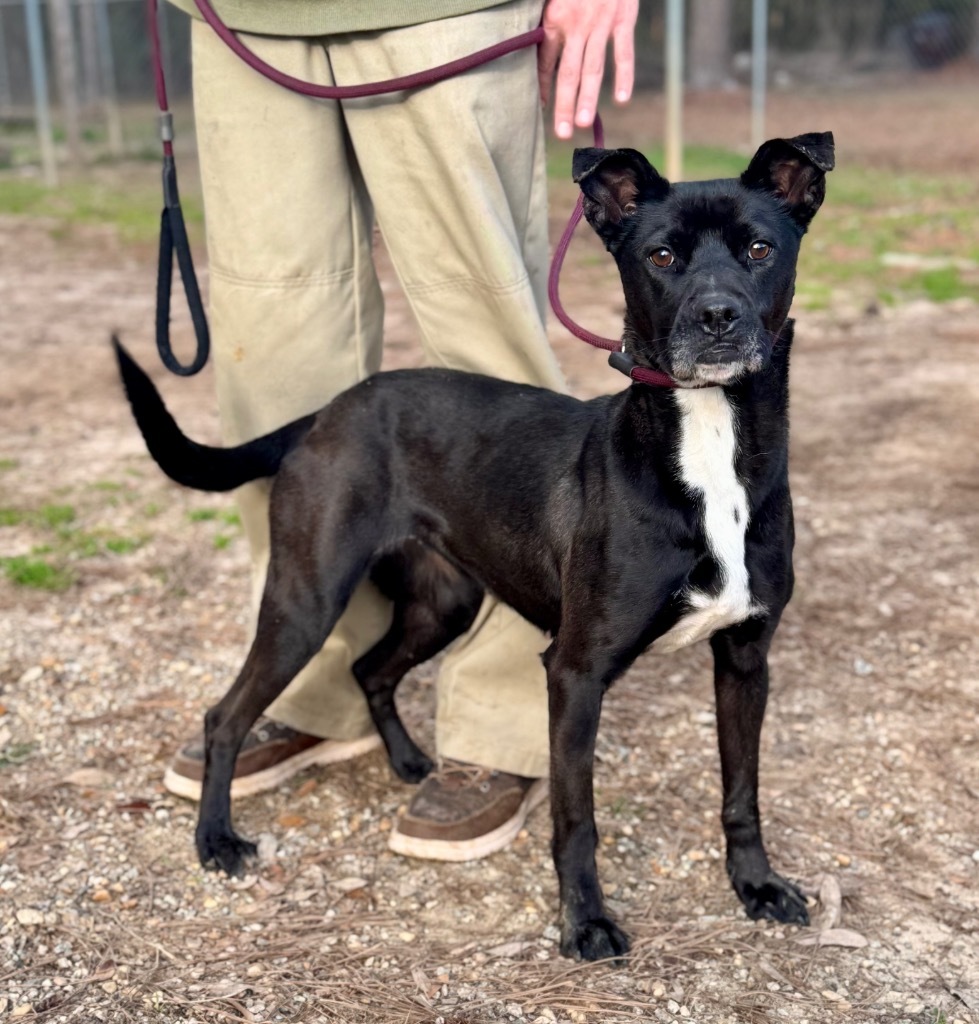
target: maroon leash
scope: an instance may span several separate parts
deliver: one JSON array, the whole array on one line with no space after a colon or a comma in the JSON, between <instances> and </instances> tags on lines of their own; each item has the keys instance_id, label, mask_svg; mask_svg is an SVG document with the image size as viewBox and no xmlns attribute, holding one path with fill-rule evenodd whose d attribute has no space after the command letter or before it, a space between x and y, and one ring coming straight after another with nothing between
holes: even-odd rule
<instances>
[{"instance_id":1,"label":"maroon leash","mask_svg":"<svg viewBox=\"0 0 979 1024\"><path fill-rule=\"evenodd\" d=\"M185 376L197 373L207 361L210 345L209 332L180 205L173 151L173 119L168 107L158 27L158 0L147 0L161 140L163 147L163 203L157 288L156 339L162 362L174 373ZM235 34L221 21L208 0L194 0L199 12L223 42L244 62L271 81L293 91L311 97L338 100L362 98L427 86L464 72L531 45L539 45L545 37L542 26L440 66L384 81L354 86L323 86L297 79L269 65L241 43ZM655 386L678 387L675 381L665 373L637 365L623 352L621 342L599 336L579 326L565 311L559 299L559 274L575 229L584 212L581 196L555 251L548 276L548 294L554 314L571 333L587 343L610 352L609 364L635 381ZM194 327L198 350L190 365L181 364L172 351L169 334L173 255L176 255ZM601 119L596 113L594 124L595 146L602 147L604 142Z\"/></svg>"}]
</instances>

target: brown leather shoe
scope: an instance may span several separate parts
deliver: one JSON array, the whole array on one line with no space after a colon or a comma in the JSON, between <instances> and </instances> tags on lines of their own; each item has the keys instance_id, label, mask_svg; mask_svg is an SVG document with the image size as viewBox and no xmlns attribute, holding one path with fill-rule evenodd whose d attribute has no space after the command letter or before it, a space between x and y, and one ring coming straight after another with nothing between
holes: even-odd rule
<instances>
[{"instance_id":1,"label":"brown leather shoe","mask_svg":"<svg viewBox=\"0 0 979 1024\"><path fill-rule=\"evenodd\" d=\"M381 738L375 733L350 741L325 739L300 732L264 717L259 719L245 738L237 759L231 789L231 798L247 796L274 788L308 766L336 763L361 755L381 745ZM163 785L172 793L196 801L200 800L204 766L204 740L202 734L180 749L164 776Z\"/></svg>"},{"instance_id":2,"label":"brown leather shoe","mask_svg":"<svg viewBox=\"0 0 979 1024\"><path fill-rule=\"evenodd\" d=\"M547 779L531 779L445 759L421 784L406 812L399 819L390 837L389 846L392 851L408 856L445 861L467 861L484 857L508 846L516 837L529 813L548 795Z\"/></svg>"}]
</instances>

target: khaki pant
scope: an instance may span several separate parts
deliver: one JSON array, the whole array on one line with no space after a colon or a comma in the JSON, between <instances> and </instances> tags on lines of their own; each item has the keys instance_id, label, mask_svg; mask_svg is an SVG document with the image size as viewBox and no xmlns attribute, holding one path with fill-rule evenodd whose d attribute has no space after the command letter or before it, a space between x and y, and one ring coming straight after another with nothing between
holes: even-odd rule
<instances>
[{"instance_id":1,"label":"khaki pant","mask_svg":"<svg viewBox=\"0 0 979 1024\"><path fill-rule=\"evenodd\" d=\"M207 220L211 322L220 412L226 441L238 444L317 408L381 366L383 301L370 252L375 216L417 321L428 363L563 389L563 383L543 328L547 253L544 142L533 48L440 84L407 94L338 103L304 98L270 82L243 64L201 21L193 24L195 113ZM544 673L539 657L547 638L507 608L488 598L473 629L444 658L438 682L436 741L441 755L527 776L547 775L547 717ZM540 17L541 0L519 0L481 12L422 26L320 39L245 36L242 40L265 60L293 76L326 84L352 84L389 78L447 61L533 27ZM367 705L350 671L352 663L388 629L389 605L365 582L319 654L269 709L270 716L305 732L343 740L363 735L371 728ZM241 488L238 501L252 553L257 599L268 560L267 484L261 481Z\"/></svg>"}]
</instances>

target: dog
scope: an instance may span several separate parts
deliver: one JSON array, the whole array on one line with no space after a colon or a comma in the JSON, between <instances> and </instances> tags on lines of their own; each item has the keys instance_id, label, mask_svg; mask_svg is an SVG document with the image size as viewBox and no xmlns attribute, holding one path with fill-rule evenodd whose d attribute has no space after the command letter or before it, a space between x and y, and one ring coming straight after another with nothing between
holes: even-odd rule
<instances>
[{"instance_id":1,"label":"dog","mask_svg":"<svg viewBox=\"0 0 979 1024\"><path fill-rule=\"evenodd\" d=\"M538 388L441 368L380 372L343 393L318 412L233 449L200 446L182 434L150 381L114 338L124 386L150 453L169 477L188 487L223 492L260 477L274 477L270 509L271 557L254 640L235 684L205 717L206 768L195 842L202 864L238 874L256 849L231 826L230 785L238 747L254 722L324 642L359 581L369 574L394 603L392 630L353 666L397 776L419 782L433 765L408 735L394 706L394 689L407 670L437 653L470 626L488 590L552 637L543 658L548 685L553 856L558 877L562 954L581 959L621 958L629 939L605 911L597 870L592 778L595 742L604 692L648 648L666 653L708 638L713 651L727 872L749 916L806 925L807 903L798 888L773 870L763 846L757 801L759 741L768 688L767 651L793 587L793 521L788 479L788 368L794 321L789 319L800 243L825 194L825 174L835 166L832 133L813 133L764 143L739 178L670 184L635 149L576 149L572 172L583 193L585 215L618 265L626 302L622 358L672 375L676 388L639 385L588 402Z\"/></svg>"}]
</instances>

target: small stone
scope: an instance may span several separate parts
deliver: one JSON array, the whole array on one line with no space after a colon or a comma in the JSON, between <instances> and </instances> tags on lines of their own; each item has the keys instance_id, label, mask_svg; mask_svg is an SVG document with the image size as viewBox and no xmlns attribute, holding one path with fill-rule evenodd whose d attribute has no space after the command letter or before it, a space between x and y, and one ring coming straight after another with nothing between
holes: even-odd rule
<instances>
[{"instance_id":1,"label":"small stone","mask_svg":"<svg viewBox=\"0 0 979 1024\"><path fill-rule=\"evenodd\" d=\"M653 987L652 993L655 998L661 998L665 995L666 989L662 983L658 983Z\"/></svg>"},{"instance_id":2,"label":"small stone","mask_svg":"<svg viewBox=\"0 0 979 1024\"><path fill-rule=\"evenodd\" d=\"M26 1016L34 1012L32 1004L26 1003L15 1007L11 1013L11 1019L18 1019Z\"/></svg>"},{"instance_id":3,"label":"small stone","mask_svg":"<svg viewBox=\"0 0 979 1024\"><path fill-rule=\"evenodd\" d=\"M35 665L22 673L18 680L20 684L30 684L40 679L44 671L42 665Z\"/></svg>"},{"instance_id":4,"label":"small stone","mask_svg":"<svg viewBox=\"0 0 979 1024\"><path fill-rule=\"evenodd\" d=\"M850 855L842 853L836 855L836 860L838 864L842 867L848 867L852 862Z\"/></svg>"},{"instance_id":5,"label":"small stone","mask_svg":"<svg viewBox=\"0 0 979 1024\"><path fill-rule=\"evenodd\" d=\"M32 908L22 908L16 912L16 919L21 925L32 926L43 924L44 920L44 916L42 912Z\"/></svg>"},{"instance_id":6,"label":"small stone","mask_svg":"<svg viewBox=\"0 0 979 1024\"><path fill-rule=\"evenodd\" d=\"M873 665L859 657L854 660L853 667L854 673L859 676L864 677L873 673L874 669Z\"/></svg>"},{"instance_id":7,"label":"small stone","mask_svg":"<svg viewBox=\"0 0 979 1024\"><path fill-rule=\"evenodd\" d=\"M408 943L414 941L416 937L415 933L408 931L402 931L398 933L400 941Z\"/></svg>"},{"instance_id":8,"label":"small stone","mask_svg":"<svg viewBox=\"0 0 979 1024\"><path fill-rule=\"evenodd\" d=\"M100 888L93 891L90 898L94 902L106 902L111 900L111 893L106 889Z\"/></svg>"}]
</instances>

